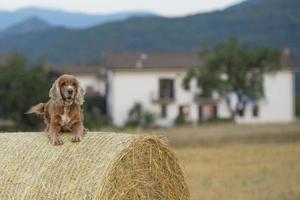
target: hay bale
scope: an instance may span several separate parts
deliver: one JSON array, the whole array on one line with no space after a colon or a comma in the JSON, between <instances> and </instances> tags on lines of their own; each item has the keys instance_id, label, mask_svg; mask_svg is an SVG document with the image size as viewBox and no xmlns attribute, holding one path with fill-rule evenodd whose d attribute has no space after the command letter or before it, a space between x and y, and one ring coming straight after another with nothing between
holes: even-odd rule
<instances>
[{"instance_id":1,"label":"hay bale","mask_svg":"<svg viewBox=\"0 0 300 200\"><path fill-rule=\"evenodd\" d=\"M105 200L136 199L159 200L185 200L189 199L189 193L182 172L174 155L167 146L163 140L153 136L143 136L123 134L93 133L89 133L82 142L74 144L70 142L70 134L63 136L65 143L63 146L54 146L49 143L45 135L41 133L2 133L0 137L0 199L57 200L61 200L66 199L70 200L97 199Z\"/></svg>"}]
</instances>

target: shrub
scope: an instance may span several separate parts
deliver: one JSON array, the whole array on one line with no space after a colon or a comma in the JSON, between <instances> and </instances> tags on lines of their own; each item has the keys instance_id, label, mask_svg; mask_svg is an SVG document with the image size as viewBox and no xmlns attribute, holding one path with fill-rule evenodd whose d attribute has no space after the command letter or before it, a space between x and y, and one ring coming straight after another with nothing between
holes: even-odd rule
<instances>
[{"instance_id":1,"label":"shrub","mask_svg":"<svg viewBox=\"0 0 300 200\"><path fill-rule=\"evenodd\" d=\"M175 119L174 123L176 124L174 125L183 125L187 124L187 121L184 116L183 116L179 114Z\"/></svg>"},{"instance_id":2,"label":"shrub","mask_svg":"<svg viewBox=\"0 0 300 200\"><path fill-rule=\"evenodd\" d=\"M155 115L148 111L145 111L141 103L135 103L128 113L128 119L126 123L126 126L133 127L143 127L148 128L153 126L155 121Z\"/></svg>"}]
</instances>

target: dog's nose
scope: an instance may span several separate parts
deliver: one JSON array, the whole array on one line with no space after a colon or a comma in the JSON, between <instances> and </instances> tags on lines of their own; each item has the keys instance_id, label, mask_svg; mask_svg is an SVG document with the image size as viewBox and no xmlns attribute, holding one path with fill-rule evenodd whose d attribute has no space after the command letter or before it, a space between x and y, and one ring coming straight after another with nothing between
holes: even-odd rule
<instances>
[{"instance_id":1,"label":"dog's nose","mask_svg":"<svg viewBox=\"0 0 300 200\"><path fill-rule=\"evenodd\" d=\"M68 89L67 91L70 96L73 92L73 89Z\"/></svg>"}]
</instances>

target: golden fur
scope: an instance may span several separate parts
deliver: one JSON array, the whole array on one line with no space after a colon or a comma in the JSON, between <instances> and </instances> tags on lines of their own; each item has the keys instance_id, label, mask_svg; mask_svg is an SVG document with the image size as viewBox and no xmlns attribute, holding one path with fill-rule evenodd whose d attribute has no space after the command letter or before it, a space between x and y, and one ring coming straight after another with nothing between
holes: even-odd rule
<instances>
[{"instance_id":1,"label":"golden fur","mask_svg":"<svg viewBox=\"0 0 300 200\"><path fill-rule=\"evenodd\" d=\"M63 143L59 135L64 132L70 132L73 134L72 141L75 142L80 142L83 136L86 131L83 124L84 119L83 114L81 107L84 101L84 96L85 92L79 85L78 81L74 76L70 75L62 75L53 83L52 87L49 92L50 100L46 103L41 103L31 108L27 113L34 113L44 115L44 119L46 126L46 131L51 142L55 145L62 145Z\"/></svg>"}]
</instances>

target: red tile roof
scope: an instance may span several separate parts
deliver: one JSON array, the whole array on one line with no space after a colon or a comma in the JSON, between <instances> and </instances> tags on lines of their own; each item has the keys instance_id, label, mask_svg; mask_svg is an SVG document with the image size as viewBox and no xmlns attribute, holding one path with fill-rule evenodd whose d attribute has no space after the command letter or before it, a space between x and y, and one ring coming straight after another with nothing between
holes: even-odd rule
<instances>
[{"instance_id":1,"label":"red tile roof","mask_svg":"<svg viewBox=\"0 0 300 200\"><path fill-rule=\"evenodd\" d=\"M92 75L96 76L100 78L104 78L106 74L106 69L104 66L96 65L80 65L78 66L44 66L45 69L49 72L56 72L60 74L69 74L77 76L84 75Z\"/></svg>"},{"instance_id":2,"label":"red tile roof","mask_svg":"<svg viewBox=\"0 0 300 200\"><path fill-rule=\"evenodd\" d=\"M106 58L108 68L115 69L139 69L143 68L148 69L165 69L174 68L187 69L196 67L200 67L202 64L200 57L196 54L191 54L169 53L154 54L124 53L109 53Z\"/></svg>"}]
</instances>

